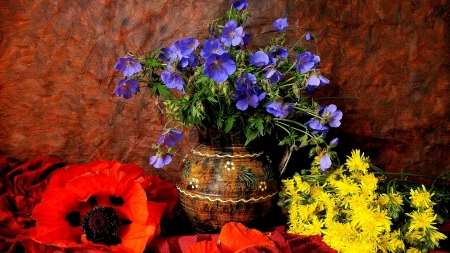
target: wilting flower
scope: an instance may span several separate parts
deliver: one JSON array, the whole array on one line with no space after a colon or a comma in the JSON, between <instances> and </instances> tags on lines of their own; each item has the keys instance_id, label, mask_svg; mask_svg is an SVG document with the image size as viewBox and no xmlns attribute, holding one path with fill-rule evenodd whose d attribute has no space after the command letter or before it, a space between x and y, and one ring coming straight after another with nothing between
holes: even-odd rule
<instances>
[{"instance_id":1,"label":"wilting flower","mask_svg":"<svg viewBox=\"0 0 450 253\"><path fill-rule=\"evenodd\" d=\"M226 46L235 46L239 45L242 41L245 34L242 27L237 27L238 23L234 20L231 20L226 23L222 31L222 33L221 42Z\"/></svg>"},{"instance_id":2,"label":"wilting flower","mask_svg":"<svg viewBox=\"0 0 450 253\"><path fill-rule=\"evenodd\" d=\"M154 156L151 156L149 160L149 164L154 166L154 167L159 169L168 164L172 161L172 158L170 154L168 153L158 153Z\"/></svg>"},{"instance_id":3,"label":"wilting flower","mask_svg":"<svg viewBox=\"0 0 450 253\"><path fill-rule=\"evenodd\" d=\"M179 74L175 72L168 71L164 71L161 75L161 79L165 85L169 88L174 88L180 90L182 90L183 89L184 81L180 74Z\"/></svg>"},{"instance_id":4,"label":"wilting flower","mask_svg":"<svg viewBox=\"0 0 450 253\"><path fill-rule=\"evenodd\" d=\"M247 0L231 0L233 6L236 10L240 10L244 9L248 7L248 3Z\"/></svg>"},{"instance_id":5,"label":"wilting flower","mask_svg":"<svg viewBox=\"0 0 450 253\"><path fill-rule=\"evenodd\" d=\"M265 53L262 51L257 51L256 53L252 54L249 56L249 60L250 64L251 64L258 67L262 67L268 65L269 61L269 56Z\"/></svg>"},{"instance_id":6,"label":"wilting flower","mask_svg":"<svg viewBox=\"0 0 450 253\"><path fill-rule=\"evenodd\" d=\"M280 18L276 20L273 24L274 27L276 31L281 32L287 31L286 30L288 26L287 18Z\"/></svg>"},{"instance_id":7,"label":"wilting flower","mask_svg":"<svg viewBox=\"0 0 450 253\"><path fill-rule=\"evenodd\" d=\"M304 73L310 70L316 66L320 61L320 57L309 52L305 52L297 55L296 58L297 61L296 66L298 70L300 73Z\"/></svg>"},{"instance_id":8,"label":"wilting flower","mask_svg":"<svg viewBox=\"0 0 450 253\"><path fill-rule=\"evenodd\" d=\"M260 100L264 99L266 93L264 92L261 93L260 89L256 86L251 86L253 85L246 83L248 84L237 83L237 85L234 95L233 93L233 98L237 100L236 107L240 110L245 111L248 107L249 105L255 108L258 106Z\"/></svg>"},{"instance_id":9,"label":"wilting flower","mask_svg":"<svg viewBox=\"0 0 450 253\"><path fill-rule=\"evenodd\" d=\"M225 253L244 252L273 252L277 251L275 243L262 233L255 229L250 229L238 222L227 222L221 229L221 231L216 241L202 241L191 244L187 249L186 253L206 253L221 252Z\"/></svg>"},{"instance_id":10,"label":"wilting flower","mask_svg":"<svg viewBox=\"0 0 450 253\"><path fill-rule=\"evenodd\" d=\"M132 76L134 74L140 71L141 71L142 67L139 61L135 60L132 56L127 56L129 57L119 58L117 64L116 62L115 67L116 71L121 72L123 72L123 75L126 77Z\"/></svg>"},{"instance_id":11,"label":"wilting flower","mask_svg":"<svg viewBox=\"0 0 450 253\"><path fill-rule=\"evenodd\" d=\"M44 244L50 244L62 248L92 248L103 250L126 252L142 252L147 244L158 233L161 216L165 212L167 205L166 201L158 202L153 201L157 198L154 182L168 192L163 196L173 203L169 206L174 207L173 201L177 198L175 187L168 182L160 180L157 176L148 177L142 168L132 164L123 165L114 161L98 161L85 165L70 165L55 172L51 178L47 187L42 195L41 202L35 206L31 216L36 220L36 226L30 230L30 237L37 242Z\"/></svg>"},{"instance_id":12,"label":"wilting flower","mask_svg":"<svg viewBox=\"0 0 450 253\"><path fill-rule=\"evenodd\" d=\"M219 55L213 54L208 57L205 63L205 67L204 71L205 75L207 78L211 78L215 81L217 82L221 82L225 81L228 77L230 75L234 73L236 69L236 65L234 61L231 59L231 55L227 53L223 53L225 54Z\"/></svg>"},{"instance_id":13,"label":"wilting flower","mask_svg":"<svg viewBox=\"0 0 450 253\"><path fill-rule=\"evenodd\" d=\"M206 60L210 55L215 54L220 55L224 53L227 53L228 51L223 49L221 45L218 40L214 40L208 39L203 44L203 45L202 49L200 53L201 57Z\"/></svg>"},{"instance_id":14,"label":"wilting flower","mask_svg":"<svg viewBox=\"0 0 450 253\"><path fill-rule=\"evenodd\" d=\"M332 127L339 127L341 123L340 120L342 119L343 115L341 111L337 109L336 105L332 104L330 104L323 109L320 115L324 120L326 122Z\"/></svg>"},{"instance_id":15,"label":"wilting flower","mask_svg":"<svg viewBox=\"0 0 450 253\"><path fill-rule=\"evenodd\" d=\"M126 99L130 99L132 96L132 94L137 94L140 90L138 82L134 79L123 79L121 80L120 80L115 90L116 96L121 97L121 96L125 98Z\"/></svg>"},{"instance_id":16,"label":"wilting flower","mask_svg":"<svg viewBox=\"0 0 450 253\"><path fill-rule=\"evenodd\" d=\"M169 129L161 135L157 143L157 145L165 145L170 147L175 145L176 143L182 139L182 135L181 131L170 129Z\"/></svg>"},{"instance_id":17,"label":"wilting flower","mask_svg":"<svg viewBox=\"0 0 450 253\"><path fill-rule=\"evenodd\" d=\"M282 104L282 103L275 102L271 102L266 105L266 111L273 115L274 116L280 118L285 118L289 115L294 112L293 104L291 103L283 105Z\"/></svg>"}]
</instances>

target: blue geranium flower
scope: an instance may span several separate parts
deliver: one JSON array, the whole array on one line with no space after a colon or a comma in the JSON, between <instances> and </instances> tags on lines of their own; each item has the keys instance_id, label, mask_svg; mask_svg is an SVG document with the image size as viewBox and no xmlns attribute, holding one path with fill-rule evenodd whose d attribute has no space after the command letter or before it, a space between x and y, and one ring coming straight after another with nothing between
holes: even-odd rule
<instances>
[{"instance_id":1,"label":"blue geranium flower","mask_svg":"<svg viewBox=\"0 0 450 253\"><path fill-rule=\"evenodd\" d=\"M116 62L115 67L116 71L121 72L123 72L123 75L126 77L132 76L134 74L140 71L141 71L142 67L140 63L131 56L129 56L127 57L119 58L117 64Z\"/></svg>"},{"instance_id":2,"label":"blue geranium flower","mask_svg":"<svg viewBox=\"0 0 450 253\"><path fill-rule=\"evenodd\" d=\"M301 54L298 54L296 57L297 61L296 66L297 68L300 73L304 73L310 70L316 66L320 61L320 57L313 54L309 52L305 52Z\"/></svg>"},{"instance_id":3,"label":"blue geranium flower","mask_svg":"<svg viewBox=\"0 0 450 253\"><path fill-rule=\"evenodd\" d=\"M222 34L221 41L225 46L235 46L239 45L242 41L245 34L242 27L238 27L238 23L234 20L232 20L227 22L222 30Z\"/></svg>"},{"instance_id":4,"label":"blue geranium flower","mask_svg":"<svg viewBox=\"0 0 450 253\"><path fill-rule=\"evenodd\" d=\"M209 39L204 41L202 49L200 52L201 57L206 60L210 55L215 54L220 55L224 53L227 53L228 51L223 49L221 45L218 40L213 40Z\"/></svg>"},{"instance_id":5,"label":"blue geranium flower","mask_svg":"<svg viewBox=\"0 0 450 253\"><path fill-rule=\"evenodd\" d=\"M181 75L175 72L169 71L165 71L161 73L161 79L165 85L169 88L174 88L179 90L183 90L184 85L184 81Z\"/></svg>"},{"instance_id":6,"label":"blue geranium flower","mask_svg":"<svg viewBox=\"0 0 450 253\"><path fill-rule=\"evenodd\" d=\"M276 20L273 24L274 27L276 31L281 32L287 31L286 30L288 26L287 18L280 18Z\"/></svg>"},{"instance_id":7,"label":"blue geranium flower","mask_svg":"<svg viewBox=\"0 0 450 253\"><path fill-rule=\"evenodd\" d=\"M317 119L313 119L315 120L311 120L304 124L307 128L311 129L313 134L320 134L325 138L327 133L329 130L330 129L326 126L321 124L319 120Z\"/></svg>"},{"instance_id":8,"label":"blue geranium flower","mask_svg":"<svg viewBox=\"0 0 450 253\"><path fill-rule=\"evenodd\" d=\"M172 158L170 154L169 153L165 153L161 154L159 153L154 156L150 157L149 162L149 164L154 166L154 167L159 169L168 164L172 161Z\"/></svg>"},{"instance_id":9,"label":"blue geranium flower","mask_svg":"<svg viewBox=\"0 0 450 253\"><path fill-rule=\"evenodd\" d=\"M248 73L244 74L236 79L235 83L238 85L245 86L249 85L256 84L257 79L256 78L252 73Z\"/></svg>"},{"instance_id":10,"label":"blue geranium flower","mask_svg":"<svg viewBox=\"0 0 450 253\"><path fill-rule=\"evenodd\" d=\"M199 44L198 40L194 38L187 38L189 39L179 40L175 41L170 48L171 51L175 54L176 54L178 59L180 59L191 54L191 53L195 51Z\"/></svg>"},{"instance_id":11,"label":"blue geranium flower","mask_svg":"<svg viewBox=\"0 0 450 253\"><path fill-rule=\"evenodd\" d=\"M288 50L284 48L276 46L275 46L273 50L269 52L268 53L269 59L272 65L276 66L277 60L283 61L287 56L288 58Z\"/></svg>"},{"instance_id":12,"label":"blue geranium flower","mask_svg":"<svg viewBox=\"0 0 450 253\"><path fill-rule=\"evenodd\" d=\"M320 163L321 169L322 171L326 171L327 169L331 167L332 164L330 156L326 153L320 158Z\"/></svg>"},{"instance_id":13,"label":"blue geranium flower","mask_svg":"<svg viewBox=\"0 0 450 253\"><path fill-rule=\"evenodd\" d=\"M253 86L250 84L243 84L237 83L237 86L235 92L232 97L237 100L236 107L240 110L244 111L250 106L254 108L255 108L259 105L259 101L263 99L265 99L264 98L266 94L265 92L261 92L259 88L257 86Z\"/></svg>"},{"instance_id":14,"label":"blue geranium flower","mask_svg":"<svg viewBox=\"0 0 450 253\"><path fill-rule=\"evenodd\" d=\"M205 63L204 72L206 77L212 79L217 82L223 82L227 79L229 75L233 74L236 70L236 66L235 62L231 59L231 55L227 53L220 54L222 55L213 54L208 57Z\"/></svg>"},{"instance_id":15,"label":"blue geranium flower","mask_svg":"<svg viewBox=\"0 0 450 253\"><path fill-rule=\"evenodd\" d=\"M294 104L291 103L283 105L282 103L276 102L271 102L266 105L266 111L273 115L274 116L280 118L285 118L294 112L294 107L293 109Z\"/></svg>"},{"instance_id":16,"label":"blue geranium flower","mask_svg":"<svg viewBox=\"0 0 450 253\"><path fill-rule=\"evenodd\" d=\"M163 60L167 62L170 62L178 56L174 53L172 51L170 48L171 47L165 47L160 50L163 52L158 55L158 58Z\"/></svg>"},{"instance_id":17,"label":"blue geranium flower","mask_svg":"<svg viewBox=\"0 0 450 253\"><path fill-rule=\"evenodd\" d=\"M251 37L253 35L249 34L246 33L243 37L241 44L241 46L245 47L250 43Z\"/></svg>"},{"instance_id":18,"label":"blue geranium flower","mask_svg":"<svg viewBox=\"0 0 450 253\"><path fill-rule=\"evenodd\" d=\"M183 71L188 67L196 67L199 63L199 61L196 55L197 54L192 53L191 54L187 56L183 56L179 61L177 65L177 69L181 71Z\"/></svg>"},{"instance_id":19,"label":"blue geranium flower","mask_svg":"<svg viewBox=\"0 0 450 253\"><path fill-rule=\"evenodd\" d=\"M244 9L248 7L248 3L247 0L231 0L231 2L233 6L236 10L240 10Z\"/></svg>"},{"instance_id":20,"label":"blue geranium flower","mask_svg":"<svg viewBox=\"0 0 450 253\"><path fill-rule=\"evenodd\" d=\"M316 73L313 73L309 78L307 81L307 83L306 87L309 95L310 95L320 86L324 86L329 83L329 80L321 75Z\"/></svg>"},{"instance_id":21,"label":"blue geranium flower","mask_svg":"<svg viewBox=\"0 0 450 253\"><path fill-rule=\"evenodd\" d=\"M252 54L249 56L249 60L250 64L251 64L258 67L263 67L269 64L269 56L265 53L262 51L257 51L256 53Z\"/></svg>"},{"instance_id":22,"label":"blue geranium flower","mask_svg":"<svg viewBox=\"0 0 450 253\"><path fill-rule=\"evenodd\" d=\"M340 123L341 118L342 120L343 114L339 109L338 111L336 105L332 104L331 104L327 106L326 106L321 112L320 116L324 119L324 121L330 125L330 126L335 128L340 126L341 122Z\"/></svg>"},{"instance_id":23,"label":"blue geranium flower","mask_svg":"<svg viewBox=\"0 0 450 253\"><path fill-rule=\"evenodd\" d=\"M169 129L161 135L157 143L157 145L163 145L171 147L175 145L176 143L182 139L182 135L181 131L170 129Z\"/></svg>"},{"instance_id":24,"label":"blue geranium flower","mask_svg":"<svg viewBox=\"0 0 450 253\"><path fill-rule=\"evenodd\" d=\"M306 33L305 36L305 40L310 41L308 40L312 40L312 37L310 33Z\"/></svg>"},{"instance_id":25,"label":"blue geranium flower","mask_svg":"<svg viewBox=\"0 0 450 253\"><path fill-rule=\"evenodd\" d=\"M283 79L284 77L284 75L279 71L275 68L273 67L269 67L267 70L265 77L265 78L269 80L270 83L273 84Z\"/></svg>"},{"instance_id":26,"label":"blue geranium flower","mask_svg":"<svg viewBox=\"0 0 450 253\"><path fill-rule=\"evenodd\" d=\"M126 99L128 99L132 97L132 94L137 94L138 91L139 93L140 88L138 82L134 79L123 79L121 80L120 80L115 90L116 96L121 97L119 96L123 96Z\"/></svg>"}]
</instances>

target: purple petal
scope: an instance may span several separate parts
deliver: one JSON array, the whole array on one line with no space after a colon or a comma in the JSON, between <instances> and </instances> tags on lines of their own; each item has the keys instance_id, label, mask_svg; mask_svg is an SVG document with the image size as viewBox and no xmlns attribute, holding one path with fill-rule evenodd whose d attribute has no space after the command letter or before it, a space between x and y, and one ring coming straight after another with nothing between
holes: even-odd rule
<instances>
[{"instance_id":1,"label":"purple petal","mask_svg":"<svg viewBox=\"0 0 450 253\"><path fill-rule=\"evenodd\" d=\"M331 167L331 160L328 154L326 154L328 153L324 154L320 160L320 164L321 168L322 171L326 171L327 169Z\"/></svg>"}]
</instances>

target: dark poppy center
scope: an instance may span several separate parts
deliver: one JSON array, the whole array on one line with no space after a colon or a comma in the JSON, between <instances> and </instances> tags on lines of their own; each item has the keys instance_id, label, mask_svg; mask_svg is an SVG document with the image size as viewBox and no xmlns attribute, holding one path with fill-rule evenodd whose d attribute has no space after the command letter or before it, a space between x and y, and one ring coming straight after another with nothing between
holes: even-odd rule
<instances>
[{"instance_id":1,"label":"dark poppy center","mask_svg":"<svg viewBox=\"0 0 450 253\"><path fill-rule=\"evenodd\" d=\"M119 218L114 209L110 207L97 206L87 213L84 218L82 224L82 229L85 235L86 235L86 239L96 244L104 244L109 246L114 245L120 244L122 240L118 237L119 225Z\"/></svg>"}]
</instances>

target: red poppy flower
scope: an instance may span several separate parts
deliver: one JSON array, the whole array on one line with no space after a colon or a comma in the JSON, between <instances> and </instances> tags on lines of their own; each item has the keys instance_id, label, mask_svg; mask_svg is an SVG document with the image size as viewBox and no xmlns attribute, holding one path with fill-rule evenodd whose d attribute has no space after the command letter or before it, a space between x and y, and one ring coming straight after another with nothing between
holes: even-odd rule
<instances>
[{"instance_id":1,"label":"red poppy flower","mask_svg":"<svg viewBox=\"0 0 450 253\"><path fill-rule=\"evenodd\" d=\"M42 201L33 209L32 217L36 220L37 226L30 231L30 237L39 243L50 244L63 248L74 247L86 247L124 252L142 252L147 244L158 233L161 217L168 205L163 198L157 194L159 185L165 189L169 189L169 205L173 207L172 200L177 197L175 187L168 182L160 179L156 176L147 176L141 167L134 165L122 165L118 162L108 161L98 161L87 165L70 165L54 173L42 197ZM148 188L153 185L152 191L146 192L144 186Z\"/></svg>"},{"instance_id":2,"label":"red poppy flower","mask_svg":"<svg viewBox=\"0 0 450 253\"><path fill-rule=\"evenodd\" d=\"M256 248L260 252L277 252L275 243L262 233L255 229L250 229L238 222L229 222L223 226L219 235L216 241L204 241L195 243L189 246L186 253L228 253L247 252L252 252L251 248Z\"/></svg>"}]
</instances>

